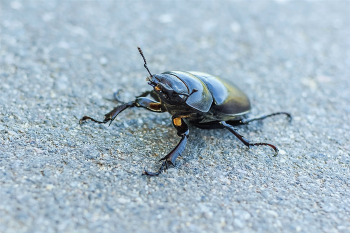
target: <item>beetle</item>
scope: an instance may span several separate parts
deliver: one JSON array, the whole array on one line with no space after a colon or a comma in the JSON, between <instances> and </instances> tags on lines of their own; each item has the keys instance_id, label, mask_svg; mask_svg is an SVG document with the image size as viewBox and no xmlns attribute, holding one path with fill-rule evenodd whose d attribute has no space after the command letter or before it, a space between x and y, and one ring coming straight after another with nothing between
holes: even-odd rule
<instances>
[{"instance_id":1,"label":"beetle","mask_svg":"<svg viewBox=\"0 0 350 233\"><path fill-rule=\"evenodd\" d=\"M264 142L252 143L247 140L237 132L234 126L245 125L253 121L262 120L269 117L277 115L286 115L291 120L291 114L286 112L278 112L258 117L247 118L247 114L250 112L251 108L250 100L244 92L235 85L215 76L203 72L185 71L169 71L159 74L151 74L144 56L142 50L138 47L139 52L144 61L144 65L150 76L145 79L154 90L144 92L132 101L124 103L120 100L115 92L115 99L123 103L106 114L103 121L99 121L87 116L82 117L79 122L81 124L87 120L91 120L100 124L111 122L123 111L128 108L135 107L141 107L153 112L161 113L166 111L172 115L172 123L177 131L177 135L181 137L180 141L173 150L159 161L164 161L157 172L150 172L145 169L142 175L155 176L160 174L163 170L167 169L170 164L174 166L176 158L184 151L189 135L189 131L188 122L199 128L206 129L227 129L239 139L242 143L248 147L253 146L269 146L275 151L274 156L278 155L278 150L276 146ZM147 98L148 95L154 99Z\"/></svg>"}]
</instances>

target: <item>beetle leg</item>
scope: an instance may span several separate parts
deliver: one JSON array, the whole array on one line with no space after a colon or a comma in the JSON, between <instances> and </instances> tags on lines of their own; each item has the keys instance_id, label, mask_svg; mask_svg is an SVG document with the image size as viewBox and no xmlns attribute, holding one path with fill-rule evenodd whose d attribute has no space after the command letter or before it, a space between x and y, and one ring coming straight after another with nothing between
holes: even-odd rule
<instances>
[{"instance_id":1,"label":"beetle leg","mask_svg":"<svg viewBox=\"0 0 350 233\"><path fill-rule=\"evenodd\" d=\"M161 103L155 101L144 97L139 97L134 101L130 101L132 102L125 103L116 107L111 111L109 113L105 114L105 117L103 121L99 121L87 116L82 117L79 122L81 124L87 120L91 120L97 123L102 124L109 122L111 124L113 120L117 117L117 115L126 109L132 107L142 107L154 112L164 112L165 110L161 108Z\"/></svg>"},{"instance_id":2,"label":"beetle leg","mask_svg":"<svg viewBox=\"0 0 350 233\"><path fill-rule=\"evenodd\" d=\"M146 91L137 96L138 97L146 97L150 94L151 94L152 91Z\"/></svg>"},{"instance_id":3,"label":"beetle leg","mask_svg":"<svg viewBox=\"0 0 350 233\"><path fill-rule=\"evenodd\" d=\"M241 124L247 124L253 121L262 120L269 117L277 115L286 115L288 118L290 122L292 119L292 117L290 113L284 112L275 112L277 113L273 113L271 114L265 115L258 117L250 118L246 119L242 119L242 120L238 122Z\"/></svg>"},{"instance_id":4,"label":"beetle leg","mask_svg":"<svg viewBox=\"0 0 350 233\"><path fill-rule=\"evenodd\" d=\"M160 98L158 96L154 91L146 91L142 93L138 96L136 96L136 98L143 97L147 97L149 95L158 102L160 102Z\"/></svg>"},{"instance_id":5,"label":"beetle leg","mask_svg":"<svg viewBox=\"0 0 350 233\"><path fill-rule=\"evenodd\" d=\"M161 166L158 172L149 172L145 169L144 173L142 175L156 176L158 175L164 170L168 168L168 164L175 166L175 161L179 155L183 152L187 143L187 139L189 135L189 131L188 126L183 120L182 118L178 117L173 117L172 121L174 126L177 130L177 134L181 137L181 139L177 146L167 155L158 161L164 161Z\"/></svg>"},{"instance_id":6,"label":"beetle leg","mask_svg":"<svg viewBox=\"0 0 350 233\"><path fill-rule=\"evenodd\" d=\"M130 101L132 102L125 103L116 107L111 111L109 113L105 114L105 117L103 121L99 121L87 116L84 116L84 117L80 119L79 124L81 124L87 120L91 120L97 123L102 124L106 123L110 121L110 123L114 120L117 115L126 109L130 107L134 107L135 104L134 101Z\"/></svg>"},{"instance_id":7,"label":"beetle leg","mask_svg":"<svg viewBox=\"0 0 350 233\"><path fill-rule=\"evenodd\" d=\"M243 136L236 132L236 131L232 125L226 123L225 121L221 121L220 124L221 124L232 133L241 141L248 147L251 146L270 146L275 152L274 156L277 156L278 152L278 151L277 147L271 144L267 143L251 143L243 138Z\"/></svg>"},{"instance_id":8,"label":"beetle leg","mask_svg":"<svg viewBox=\"0 0 350 233\"><path fill-rule=\"evenodd\" d=\"M114 100L120 103L123 103L124 105L125 102L121 100L119 95L121 91L122 93L123 91L124 90L121 89L117 90L117 91L113 93Z\"/></svg>"}]
</instances>

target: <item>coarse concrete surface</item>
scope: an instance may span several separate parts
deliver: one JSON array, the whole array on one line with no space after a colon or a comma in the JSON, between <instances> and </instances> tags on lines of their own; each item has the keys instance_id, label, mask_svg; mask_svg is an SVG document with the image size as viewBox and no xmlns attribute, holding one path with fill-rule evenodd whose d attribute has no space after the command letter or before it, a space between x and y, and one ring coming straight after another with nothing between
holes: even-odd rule
<instances>
[{"instance_id":1,"label":"coarse concrete surface","mask_svg":"<svg viewBox=\"0 0 350 233\"><path fill-rule=\"evenodd\" d=\"M350 2L335 1L261 1L257 2L227 1L3 1L0 5L0 232L263 232L350 232L350 158L350 118ZM116 90L122 89L121 99L129 101L142 92L151 89L145 80L148 74L136 46L143 48L151 72L160 73L169 70L195 70L214 74L232 81L249 95L253 107L251 116L280 111L288 111L294 116L291 123L283 116L277 116L236 129L252 142L271 142L281 150L275 158L270 147L253 147L248 149L227 130L202 130L191 126L189 140L186 149L174 167L156 177L141 176L144 168L155 171L159 166L158 160L172 150L179 140L168 113L158 114L142 109L129 109L120 114L110 126L89 122L80 126L78 120L85 115L100 119L117 104L110 100Z\"/></svg>"}]
</instances>

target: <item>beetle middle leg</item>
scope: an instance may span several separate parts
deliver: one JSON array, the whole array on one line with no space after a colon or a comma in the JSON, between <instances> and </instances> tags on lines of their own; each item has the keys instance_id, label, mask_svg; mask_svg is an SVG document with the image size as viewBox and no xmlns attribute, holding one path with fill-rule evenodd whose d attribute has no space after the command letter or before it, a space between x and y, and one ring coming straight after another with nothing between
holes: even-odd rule
<instances>
[{"instance_id":1,"label":"beetle middle leg","mask_svg":"<svg viewBox=\"0 0 350 233\"><path fill-rule=\"evenodd\" d=\"M136 101L131 101L123 104L116 107L111 111L109 113L105 114L105 117L103 121L99 121L87 116L82 117L79 122L81 124L87 120L91 120L97 123L102 124L109 122L112 123L112 122L117 116L119 114L126 109L132 107L142 107L154 112L164 112L165 110L161 108L161 103L158 102L154 100L144 97L138 97L134 100Z\"/></svg>"},{"instance_id":2,"label":"beetle middle leg","mask_svg":"<svg viewBox=\"0 0 350 233\"><path fill-rule=\"evenodd\" d=\"M141 175L158 176L163 170L167 169L169 164L175 166L175 161L179 155L183 152L187 143L187 139L189 135L189 131L188 126L184 121L183 118L177 117L173 117L172 121L174 126L177 130L177 135L181 137L181 139L177 146L167 155L158 161L164 161L161 166L159 170L156 172L150 172L145 169L144 173Z\"/></svg>"},{"instance_id":3,"label":"beetle middle leg","mask_svg":"<svg viewBox=\"0 0 350 233\"><path fill-rule=\"evenodd\" d=\"M248 147L253 146L270 146L275 152L274 156L276 156L278 154L278 150L277 147L271 144L267 143L251 143L245 139L244 140L243 136L236 132L236 131L233 126L229 124L224 121L221 121L220 123L223 127L227 129L232 133L241 141Z\"/></svg>"}]
</instances>

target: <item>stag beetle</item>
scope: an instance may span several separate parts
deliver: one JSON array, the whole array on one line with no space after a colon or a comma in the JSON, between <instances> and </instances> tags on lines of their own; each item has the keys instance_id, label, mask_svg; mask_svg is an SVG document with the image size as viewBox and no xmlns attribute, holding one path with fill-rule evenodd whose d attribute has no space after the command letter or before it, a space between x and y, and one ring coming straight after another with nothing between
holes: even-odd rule
<instances>
[{"instance_id":1,"label":"stag beetle","mask_svg":"<svg viewBox=\"0 0 350 233\"><path fill-rule=\"evenodd\" d=\"M233 126L245 125L253 121L260 120L276 115L285 114L291 121L291 115L286 112L278 112L258 117L247 118L247 114L250 112L251 108L250 102L246 94L236 86L215 76L206 73L190 71L185 72L181 71L168 71L161 74L151 74L148 68L146 60L141 49L138 47L139 52L144 61L144 65L150 76L146 78L149 85L153 87L153 91L147 91L136 97L134 101L121 104L105 115L104 121L99 121L85 115L79 122L81 124L88 119L101 124L113 121L119 113L130 107L141 107L153 112L169 112L172 116L172 122L181 140L171 152L159 161L164 161L157 172L150 172L145 169L143 175L156 176L160 174L163 170L167 169L169 164L174 165L177 158L184 150L189 136L188 122L199 128L206 129L227 129L237 137L242 143L248 147L253 146L270 146L275 152L274 157L279 153L277 147L271 144L262 142L256 143L252 143L245 139L236 130ZM115 99L121 102L116 94ZM153 99L147 98L149 94Z\"/></svg>"}]
</instances>

